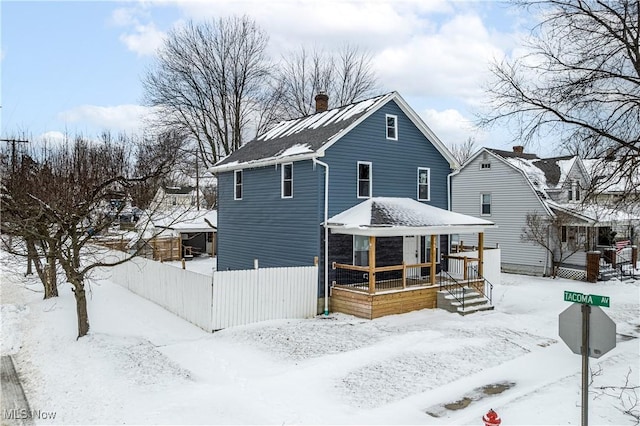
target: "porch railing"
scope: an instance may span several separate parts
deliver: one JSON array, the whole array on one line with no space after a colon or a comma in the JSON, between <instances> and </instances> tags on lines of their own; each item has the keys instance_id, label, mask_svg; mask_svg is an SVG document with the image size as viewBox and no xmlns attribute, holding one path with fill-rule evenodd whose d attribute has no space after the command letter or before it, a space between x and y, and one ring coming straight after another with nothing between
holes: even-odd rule
<instances>
[{"instance_id":1,"label":"porch railing","mask_svg":"<svg viewBox=\"0 0 640 426\"><path fill-rule=\"evenodd\" d=\"M460 305L463 311L465 307L465 301L469 287L476 291L491 304L492 302L493 284L479 273L477 266L471 266L466 272L464 280L453 276L447 271L442 270L439 275L439 283L440 289L448 292Z\"/></svg>"},{"instance_id":2,"label":"porch railing","mask_svg":"<svg viewBox=\"0 0 640 426\"><path fill-rule=\"evenodd\" d=\"M332 281L334 286L352 289L353 290L371 293L379 291L398 289L403 289L414 286L427 286L432 284L429 275L423 274L425 268L431 268L431 262L426 263L408 264L404 262L400 265L385 266L373 268L366 266L360 266L344 264L334 262L332 265ZM433 285L437 285L434 281Z\"/></svg>"}]
</instances>

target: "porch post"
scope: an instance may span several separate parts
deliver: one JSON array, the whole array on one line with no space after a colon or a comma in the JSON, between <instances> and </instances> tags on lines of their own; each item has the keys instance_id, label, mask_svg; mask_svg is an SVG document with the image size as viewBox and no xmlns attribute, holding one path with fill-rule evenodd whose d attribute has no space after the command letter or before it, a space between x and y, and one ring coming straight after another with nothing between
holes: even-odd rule
<instances>
[{"instance_id":1,"label":"porch post","mask_svg":"<svg viewBox=\"0 0 640 426\"><path fill-rule=\"evenodd\" d=\"M430 241L430 248L431 252L430 259L431 264L430 271L430 284L435 286L436 282L436 263L437 259L436 254L436 235L432 234Z\"/></svg>"},{"instance_id":2,"label":"porch post","mask_svg":"<svg viewBox=\"0 0 640 426\"><path fill-rule=\"evenodd\" d=\"M483 257L484 245L484 232L479 232L478 235L478 272L480 276L484 276L483 267L483 263L484 255Z\"/></svg>"},{"instance_id":3,"label":"porch post","mask_svg":"<svg viewBox=\"0 0 640 426\"><path fill-rule=\"evenodd\" d=\"M369 236L369 255L368 259L369 269L369 293L371 294L375 293L375 285L376 281L375 272L376 265L375 258L376 236Z\"/></svg>"}]
</instances>

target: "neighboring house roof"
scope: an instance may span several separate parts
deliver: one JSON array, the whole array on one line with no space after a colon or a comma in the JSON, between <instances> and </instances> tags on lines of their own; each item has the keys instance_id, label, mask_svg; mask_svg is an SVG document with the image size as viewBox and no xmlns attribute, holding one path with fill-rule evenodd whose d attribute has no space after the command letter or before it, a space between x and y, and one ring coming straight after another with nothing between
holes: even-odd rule
<instances>
[{"instance_id":1,"label":"neighboring house roof","mask_svg":"<svg viewBox=\"0 0 640 426\"><path fill-rule=\"evenodd\" d=\"M586 222L592 224L602 224L635 220L639 218L622 211L601 206L587 205L580 203L559 203L552 200L548 193L562 189L572 170L577 167L581 170L587 180L591 179L590 171L597 167L597 163L605 160L583 160L577 156L562 156L546 158L540 158L534 154L505 151L488 148L482 148L466 162L465 166L483 152L489 152L496 158L518 171L525 177L528 184L549 214L560 212L571 215L579 222Z\"/></svg>"},{"instance_id":2,"label":"neighboring house roof","mask_svg":"<svg viewBox=\"0 0 640 426\"><path fill-rule=\"evenodd\" d=\"M327 225L333 232L356 235L385 236L418 235L443 234L482 232L485 228L494 227L494 222L442 209L407 198L385 197L372 197L328 219Z\"/></svg>"},{"instance_id":3,"label":"neighboring house roof","mask_svg":"<svg viewBox=\"0 0 640 426\"><path fill-rule=\"evenodd\" d=\"M215 173L252 167L258 167L274 164L315 158L324 156L324 151L345 135L352 129L384 105L394 100L407 116L447 160L451 165L455 165L456 161L448 149L397 92L391 92L386 94L300 118L281 122L270 130L247 143L227 157L217 163L209 170Z\"/></svg>"},{"instance_id":4,"label":"neighboring house roof","mask_svg":"<svg viewBox=\"0 0 640 426\"><path fill-rule=\"evenodd\" d=\"M544 158L532 160L532 164L536 167L541 170L545 177L547 189L561 188L566 180L571 170L578 160L578 157L574 156L564 156L560 157Z\"/></svg>"},{"instance_id":5,"label":"neighboring house roof","mask_svg":"<svg viewBox=\"0 0 640 426\"><path fill-rule=\"evenodd\" d=\"M623 210L611 208L599 205L589 204L564 204L546 201L553 210L558 210L571 215L579 219L592 225L597 224L602 225L626 223L637 223L640 219L640 215L627 212Z\"/></svg>"},{"instance_id":6,"label":"neighboring house roof","mask_svg":"<svg viewBox=\"0 0 640 426\"><path fill-rule=\"evenodd\" d=\"M500 156L504 158L521 158L530 160L540 158L535 154L528 153L502 150L488 148L482 148L488 151Z\"/></svg>"},{"instance_id":7,"label":"neighboring house roof","mask_svg":"<svg viewBox=\"0 0 640 426\"><path fill-rule=\"evenodd\" d=\"M158 211L154 212L151 218L147 216L145 220L139 220L137 228L143 231L142 238L146 239L158 234L158 230L168 230L161 235L175 235L179 233L215 232L217 228L217 210L201 210L178 208L168 212L164 212Z\"/></svg>"},{"instance_id":8,"label":"neighboring house roof","mask_svg":"<svg viewBox=\"0 0 640 426\"><path fill-rule=\"evenodd\" d=\"M631 188L636 187L640 187L640 171L637 167L633 170L625 169L617 159L599 158L597 159L584 159L583 162L588 172L592 177L597 188L605 194L614 194L625 193Z\"/></svg>"}]
</instances>

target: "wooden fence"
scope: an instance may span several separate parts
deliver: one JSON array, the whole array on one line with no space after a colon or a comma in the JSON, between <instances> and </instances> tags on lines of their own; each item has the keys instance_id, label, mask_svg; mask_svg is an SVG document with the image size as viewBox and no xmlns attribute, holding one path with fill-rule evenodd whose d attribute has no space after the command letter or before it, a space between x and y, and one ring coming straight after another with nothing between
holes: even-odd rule
<instances>
[{"instance_id":1,"label":"wooden fence","mask_svg":"<svg viewBox=\"0 0 640 426\"><path fill-rule=\"evenodd\" d=\"M210 275L202 274L143 258L137 257L130 261L109 269L107 273L110 280L151 301L207 331L214 331L229 327L271 319L308 318L316 315L317 303L318 266L282 268L271 268L237 271L217 271ZM122 253L113 252L115 256L123 256Z\"/></svg>"}]
</instances>

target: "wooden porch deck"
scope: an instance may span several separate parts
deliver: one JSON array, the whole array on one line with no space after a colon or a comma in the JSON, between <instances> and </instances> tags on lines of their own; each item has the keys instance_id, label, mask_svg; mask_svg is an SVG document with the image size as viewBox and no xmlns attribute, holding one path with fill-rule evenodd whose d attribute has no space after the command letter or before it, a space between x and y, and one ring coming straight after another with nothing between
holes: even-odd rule
<instances>
[{"instance_id":1,"label":"wooden porch deck","mask_svg":"<svg viewBox=\"0 0 640 426\"><path fill-rule=\"evenodd\" d=\"M332 311L348 314L367 319L373 319L388 315L405 313L426 308L436 308L438 285L433 286L429 284L428 286L419 286L408 288L401 288L381 291L371 294L367 292L342 286L333 286L331 290L330 305Z\"/></svg>"}]
</instances>

